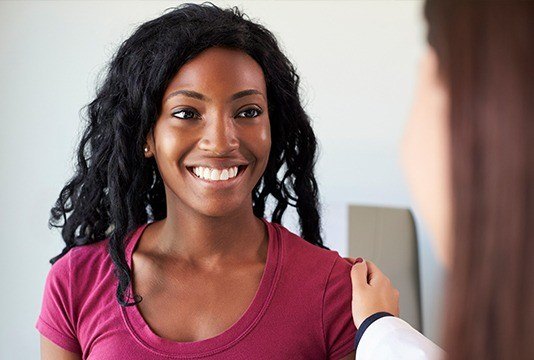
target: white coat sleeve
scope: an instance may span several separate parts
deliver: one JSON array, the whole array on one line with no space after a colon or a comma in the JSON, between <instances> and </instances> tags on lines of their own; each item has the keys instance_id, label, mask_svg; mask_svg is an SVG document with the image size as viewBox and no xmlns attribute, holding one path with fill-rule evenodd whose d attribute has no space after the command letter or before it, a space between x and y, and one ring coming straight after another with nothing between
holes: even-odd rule
<instances>
[{"instance_id":1,"label":"white coat sleeve","mask_svg":"<svg viewBox=\"0 0 534 360\"><path fill-rule=\"evenodd\" d=\"M369 325L362 335L356 350L356 360L424 360L441 360L445 358L445 352L439 347L403 320L397 317L390 316L386 316L378 319Z\"/></svg>"}]
</instances>

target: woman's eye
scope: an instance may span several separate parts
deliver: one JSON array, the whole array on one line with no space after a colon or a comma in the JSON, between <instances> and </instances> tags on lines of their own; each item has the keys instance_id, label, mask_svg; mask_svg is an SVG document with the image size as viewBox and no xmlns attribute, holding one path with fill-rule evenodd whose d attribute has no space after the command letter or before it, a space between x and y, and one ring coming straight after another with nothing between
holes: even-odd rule
<instances>
[{"instance_id":1,"label":"woman's eye","mask_svg":"<svg viewBox=\"0 0 534 360\"><path fill-rule=\"evenodd\" d=\"M238 113L237 117L244 118L253 118L258 116L263 112L260 110L255 108L251 108L240 112L241 113Z\"/></svg>"},{"instance_id":2,"label":"woman's eye","mask_svg":"<svg viewBox=\"0 0 534 360\"><path fill-rule=\"evenodd\" d=\"M181 109L183 110L179 110L172 113L173 116L182 119L191 119L197 117L197 113L195 111L188 109Z\"/></svg>"}]
</instances>

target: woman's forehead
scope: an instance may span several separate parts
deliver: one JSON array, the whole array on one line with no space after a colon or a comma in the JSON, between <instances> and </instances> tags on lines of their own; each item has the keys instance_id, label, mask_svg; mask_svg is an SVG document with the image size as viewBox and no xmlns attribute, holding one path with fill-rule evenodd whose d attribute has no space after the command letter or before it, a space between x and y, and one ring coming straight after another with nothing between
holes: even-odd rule
<instances>
[{"instance_id":1,"label":"woman's forehead","mask_svg":"<svg viewBox=\"0 0 534 360\"><path fill-rule=\"evenodd\" d=\"M181 67L180 69L170 82L165 94L167 97L171 92L182 89L194 90L203 94L223 94L234 93L248 89L254 89L266 96L266 86L263 71L260 65L250 56L244 52L239 50L218 47L214 47L204 51Z\"/></svg>"}]
</instances>

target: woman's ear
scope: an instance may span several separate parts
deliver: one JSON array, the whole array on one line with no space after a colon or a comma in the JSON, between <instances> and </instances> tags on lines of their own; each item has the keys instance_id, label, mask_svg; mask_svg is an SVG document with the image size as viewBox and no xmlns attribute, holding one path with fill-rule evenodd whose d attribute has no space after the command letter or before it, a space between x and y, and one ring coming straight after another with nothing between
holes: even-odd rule
<instances>
[{"instance_id":1,"label":"woman's ear","mask_svg":"<svg viewBox=\"0 0 534 360\"><path fill-rule=\"evenodd\" d=\"M145 157L148 157L146 158L150 157L150 152L149 148L147 144L145 144L144 149L144 153Z\"/></svg>"},{"instance_id":2,"label":"woman's ear","mask_svg":"<svg viewBox=\"0 0 534 360\"><path fill-rule=\"evenodd\" d=\"M154 153L153 151L155 147L153 137L153 133L152 129L151 129L148 134L146 139L145 144L143 147L143 152L145 157L147 158L151 157Z\"/></svg>"}]
</instances>

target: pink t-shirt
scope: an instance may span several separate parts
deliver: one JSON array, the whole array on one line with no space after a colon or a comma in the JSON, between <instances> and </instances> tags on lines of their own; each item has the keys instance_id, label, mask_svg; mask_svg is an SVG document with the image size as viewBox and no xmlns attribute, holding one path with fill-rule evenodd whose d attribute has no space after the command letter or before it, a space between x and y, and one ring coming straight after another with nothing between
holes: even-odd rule
<instances>
[{"instance_id":1,"label":"pink t-shirt","mask_svg":"<svg viewBox=\"0 0 534 360\"><path fill-rule=\"evenodd\" d=\"M106 248L108 239L97 243L73 248L51 267L46 280L41 311L35 326L41 334L62 348L80 354L83 359L120 359L124 360L169 359L188 359L208 357L215 359L339 359L354 351L354 339L356 331L351 314L352 289L350 275L351 264L334 251L327 250L311 244L282 226L262 219L267 226L269 237L266 263L259 287L251 303L240 319L229 328L215 337L193 342L177 342L157 336L147 324L136 306L121 307L116 298L117 281L113 273L114 267ZM126 257L130 267L134 249L147 223L135 230L126 248Z\"/></svg>"}]
</instances>

